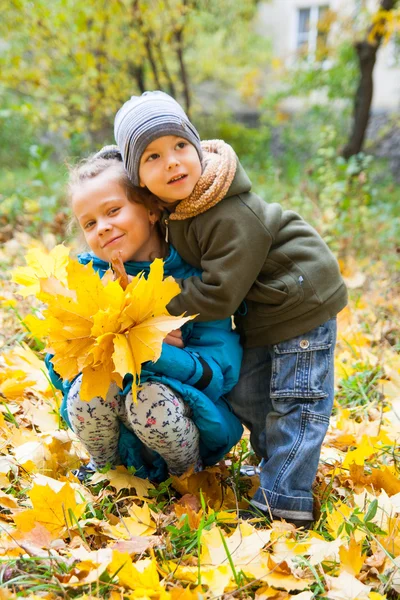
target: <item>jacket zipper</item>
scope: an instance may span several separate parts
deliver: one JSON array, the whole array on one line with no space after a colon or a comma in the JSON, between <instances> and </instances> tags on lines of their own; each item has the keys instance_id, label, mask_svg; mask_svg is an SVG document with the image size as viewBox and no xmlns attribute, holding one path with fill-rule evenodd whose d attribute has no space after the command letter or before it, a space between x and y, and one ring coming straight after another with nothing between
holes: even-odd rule
<instances>
[{"instance_id":1,"label":"jacket zipper","mask_svg":"<svg viewBox=\"0 0 400 600\"><path fill-rule=\"evenodd\" d=\"M165 242L168 243L169 237L168 224L169 226L169 220L167 217L164 221L164 224L166 228L165 237Z\"/></svg>"}]
</instances>

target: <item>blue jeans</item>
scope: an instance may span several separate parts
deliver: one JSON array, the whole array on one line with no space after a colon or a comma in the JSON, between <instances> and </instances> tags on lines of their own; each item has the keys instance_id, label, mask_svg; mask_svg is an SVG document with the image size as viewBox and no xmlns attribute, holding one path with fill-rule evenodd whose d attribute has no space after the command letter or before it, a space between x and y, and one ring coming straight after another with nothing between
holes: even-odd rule
<instances>
[{"instance_id":1,"label":"blue jeans","mask_svg":"<svg viewBox=\"0 0 400 600\"><path fill-rule=\"evenodd\" d=\"M250 431L251 446L261 458L260 486L250 503L277 518L308 520L313 520L313 498L311 489L317 471L321 448L329 423L334 398L334 350L336 339L336 317L302 335L274 345L245 349L239 382L228 396L235 413Z\"/></svg>"}]
</instances>

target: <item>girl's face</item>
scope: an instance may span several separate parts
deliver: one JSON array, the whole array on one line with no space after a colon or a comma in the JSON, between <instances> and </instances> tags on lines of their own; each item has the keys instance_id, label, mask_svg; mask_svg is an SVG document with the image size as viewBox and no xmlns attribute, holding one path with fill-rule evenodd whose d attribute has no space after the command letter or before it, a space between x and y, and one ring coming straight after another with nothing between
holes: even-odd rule
<instances>
[{"instance_id":1,"label":"girl's face","mask_svg":"<svg viewBox=\"0 0 400 600\"><path fill-rule=\"evenodd\" d=\"M118 170L112 167L100 174L79 184L72 194L72 209L83 231L87 243L92 251L101 259L107 262L111 262L111 256L116 251L120 251L123 262L130 260L139 261L150 261L156 256L162 256L162 242L156 225L157 217L141 204L129 201L124 188L118 181Z\"/></svg>"},{"instance_id":2,"label":"girl's face","mask_svg":"<svg viewBox=\"0 0 400 600\"><path fill-rule=\"evenodd\" d=\"M149 189L152 193L165 202L173 204L189 196L192 192L201 175L202 170L200 160L195 147L186 140L175 136L163 136L150 143L146 148L140 160L139 173L140 185Z\"/></svg>"}]
</instances>

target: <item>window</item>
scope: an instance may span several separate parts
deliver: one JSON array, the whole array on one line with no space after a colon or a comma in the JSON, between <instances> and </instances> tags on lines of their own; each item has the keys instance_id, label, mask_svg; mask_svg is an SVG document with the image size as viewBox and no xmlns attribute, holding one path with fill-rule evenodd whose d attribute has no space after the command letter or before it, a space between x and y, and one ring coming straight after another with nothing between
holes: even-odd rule
<instances>
[{"instance_id":1,"label":"window","mask_svg":"<svg viewBox=\"0 0 400 600\"><path fill-rule=\"evenodd\" d=\"M325 5L321 6L314 6L307 8L298 9L297 47L298 51L309 59L314 60L314 59L323 60L326 54L326 45L330 22L329 13L329 7Z\"/></svg>"}]
</instances>

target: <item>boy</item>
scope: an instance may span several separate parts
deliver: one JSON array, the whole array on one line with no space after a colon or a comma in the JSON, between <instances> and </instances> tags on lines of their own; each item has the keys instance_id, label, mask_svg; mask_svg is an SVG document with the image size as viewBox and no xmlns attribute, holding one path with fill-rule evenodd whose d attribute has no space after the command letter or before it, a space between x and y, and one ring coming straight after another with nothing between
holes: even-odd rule
<instances>
[{"instance_id":1,"label":"boy","mask_svg":"<svg viewBox=\"0 0 400 600\"><path fill-rule=\"evenodd\" d=\"M294 212L285 210L277 203L267 204L251 192L251 184L230 146L221 141L201 142L198 133L178 103L164 92L147 92L140 97L133 97L116 113L115 135L128 175L135 185L146 187L161 200L166 210L164 221L169 240L184 260L203 271L202 277L192 277L180 282L182 293L167 306L172 314L199 314L198 320L221 319L233 314L244 346L244 355L239 383L228 396L234 411L251 432L251 445L261 458L260 487L250 503L269 517L283 518L298 526L309 527L313 519L312 485L317 469L322 442L328 426L333 402L333 357L336 335L336 315L347 304L347 293L336 260L317 232Z\"/></svg>"}]
</instances>

